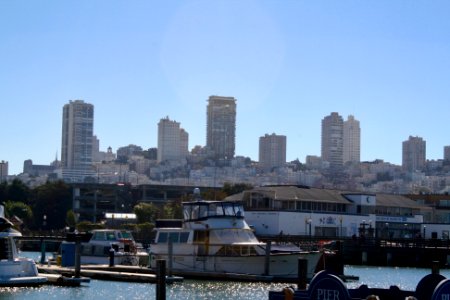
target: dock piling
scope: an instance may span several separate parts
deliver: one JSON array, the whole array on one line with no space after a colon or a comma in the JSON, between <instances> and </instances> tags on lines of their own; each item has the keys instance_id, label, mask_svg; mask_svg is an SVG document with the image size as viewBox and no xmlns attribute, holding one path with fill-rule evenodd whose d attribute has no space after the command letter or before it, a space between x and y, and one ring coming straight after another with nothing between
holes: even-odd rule
<instances>
[{"instance_id":1,"label":"dock piling","mask_svg":"<svg viewBox=\"0 0 450 300\"><path fill-rule=\"evenodd\" d=\"M300 290L305 290L307 286L307 273L308 263L307 259L301 258L299 258L298 261L298 287L296 287Z\"/></svg>"},{"instance_id":2,"label":"dock piling","mask_svg":"<svg viewBox=\"0 0 450 300\"><path fill-rule=\"evenodd\" d=\"M161 259L157 260L156 271L157 278L156 281L156 300L165 300L166 298L166 261Z\"/></svg>"},{"instance_id":3,"label":"dock piling","mask_svg":"<svg viewBox=\"0 0 450 300\"><path fill-rule=\"evenodd\" d=\"M115 254L115 250L111 247L109 251L109 267L114 267L114 260Z\"/></svg>"},{"instance_id":4,"label":"dock piling","mask_svg":"<svg viewBox=\"0 0 450 300\"><path fill-rule=\"evenodd\" d=\"M439 261L432 261L432 265L431 270L432 274L439 274L440 272Z\"/></svg>"},{"instance_id":5,"label":"dock piling","mask_svg":"<svg viewBox=\"0 0 450 300\"><path fill-rule=\"evenodd\" d=\"M267 277L270 273L270 261L271 245L271 241L267 241L266 244L265 258L264 275L267 275Z\"/></svg>"},{"instance_id":6,"label":"dock piling","mask_svg":"<svg viewBox=\"0 0 450 300\"><path fill-rule=\"evenodd\" d=\"M172 276L172 270L173 264L172 266L173 258L173 241L169 239L168 244L168 276Z\"/></svg>"},{"instance_id":7,"label":"dock piling","mask_svg":"<svg viewBox=\"0 0 450 300\"><path fill-rule=\"evenodd\" d=\"M42 237L41 242L41 256L40 263L43 264L45 263L46 255L46 243L44 239Z\"/></svg>"},{"instance_id":8,"label":"dock piling","mask_svg":"<svg viewBox=\"0 0 450 300\"><path fill-rule=\"evenodd\" d=\"M75 278L80 278L81 260L80 254L81 255L80 251L81 245L80 238L78 237L76 237L75 242Z\"/></svg>"}]
</instances>

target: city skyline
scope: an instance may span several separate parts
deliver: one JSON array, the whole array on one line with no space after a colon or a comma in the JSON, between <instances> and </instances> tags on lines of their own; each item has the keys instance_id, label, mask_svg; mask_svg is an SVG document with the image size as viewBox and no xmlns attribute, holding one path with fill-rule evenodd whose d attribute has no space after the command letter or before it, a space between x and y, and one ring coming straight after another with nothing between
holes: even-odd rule
<instances>
[{"instance_id":1,"label":"city skyline","mask_svg":"<svg viewBox=\"0 0 450 300\"><path fill-rule=\"evenodd\" d=\"M22 172L24 160L31 159L38 164L48 164L61 154L61 107L71 99L81 99L96 106L94 133L100 141L100 149L105 151L109 145L115 150L132 143L147 148L157 146L157 123L164 115L178 121L189 134L189 149L206 143L206 119L205 106L210 95L234 96L237 105L235 154L258 160L258 137L274 132L287 137L287 162L299 158L303 163L307 155L320 155L321 118L334 111L345 117L353 114L361 123L361 161L380 159L399 165L402 161L402 142L409 136L421 136L427 143L427 159L442 159L444 146L449 145L447 117L450 106L450 93L445 79L450 75L450 42L445 36L450 30L450 4L443 1L428 2L382 1L371 3L352 1L335 3L323 2L289 2L257 1L233 2L173 1L169 3L123 2L116 1L87 3L48 1L27 4L15 2L0 2L0 33L3 39L0 50L2 121L0 159L9 162L9 175Z\"/></svg>"}]
</instances>

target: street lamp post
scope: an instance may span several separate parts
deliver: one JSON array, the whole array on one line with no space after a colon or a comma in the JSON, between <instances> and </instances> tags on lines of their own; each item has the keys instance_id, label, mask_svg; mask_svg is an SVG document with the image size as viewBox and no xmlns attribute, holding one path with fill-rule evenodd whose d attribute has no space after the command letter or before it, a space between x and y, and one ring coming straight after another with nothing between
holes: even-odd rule
<instances>
[{"instance_id":1,"label":"street lamp post","mask_svg":"<svg viewBox=\"0 0 450 300\"><path fill-rule=\"evenodd\" d=\"M423 238L426 239L426 225L423 225Z\"/></svg>"},{"instance_id":2,"label":"street lamp post","mask_svg":"<svg viewBox=\"0 0 450 300\"><path fill-rule=\"evenodd\" d=\"M45 213L43 216L43 229L44 231L47 224L47 217Z\"/></svg>"},{"instance_id":3,"label":"street lamp post","mask_svg":"<svg viewBox=\"0 0 450 300\"><path fill-rule=\"evenodd\" d=\"M313 219L309 218L308 217L307 222L309 226L309 235L310 247L312 247L311 242L312 244L312 220Z\"/></svg>"}]
</instances>

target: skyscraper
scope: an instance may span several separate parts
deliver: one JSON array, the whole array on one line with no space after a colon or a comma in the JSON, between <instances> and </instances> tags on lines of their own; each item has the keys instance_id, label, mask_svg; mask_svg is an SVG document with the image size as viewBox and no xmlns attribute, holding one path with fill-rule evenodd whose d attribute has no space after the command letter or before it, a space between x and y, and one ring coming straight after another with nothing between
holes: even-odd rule
<instances>
[{"instance_id":1,"label":"skyscraper","mask_svg":"<svg viewBox=\"0 0 450 300\"><path fill-rule=\"evenodd\" d=\"M62 129L62 138L61 161L63 171L68 170L74 171L79 176L84 177L90 175L92 172L93 135L94 109L94 105L86 103L82 100L72 100L67 104L65 104L63 108ZM63 178L66 177L63 173ZM72 172L65 172L68 174Z\"/></svg>"},{"instance_id":2,"label":"skyscraper","mask_svg":"<svg viewBox=\"0 0 450 300\"><path fill-rule=\"evenodd\" d=\"M286 162L286 136L281 135L277 135L276 136L274 132L271 136L267 134L259 138L259 163L262 168L269 170L275 167L279 167L283 166Z\"/></svg>"},{"instance_id":3,"label":"skyscraper","mask_svg":"<svg viewBox=\"0 0 450 300\"><path fill-rule=\"evenodd\" d=\"M444 149L444 155L443 159L446 160L450 161L450 146L445 146Z\"/></svg>"},{"instance_id":4,"label":"skyscraper","mask_svg":"<svg viewBox=\"0 0 450 300\"><path fill-rule=\"evenodd\" d=\"M6 180L6 179L8 175L8 162L3 160L1 161L0 162L0 183Z\"/></svg>"},{"instance_id":5,"label":"skyscraper","mask_svg":"<svg viewBox=\"0 0 450 300\"><path fill-rule=\"evenodd\" d=\"M417 137L410 136L408 140L402 143L402 169L408 172L420 171L424 168L426 160L426 143L421 137Z\"/></svg>"},{"instance_id":6,"label":"skyscraper","mask_svg":"<svg viewBox=\"0 0 450 300\"><path fill-rule=\"evenodd\" d=\"M330 163L330 169L337 169L343 166L343 118L336 112L332 112L330 115L325 117L322 121L322 136L321 153L322 159Z\"/></svg>"},{"instance_id":7,"label":"skyscraper","mask_svg":"<svg viewBox=\"0 0 450 300\"><path fill-rule=\"evenodd\" d=\"M160 162L167 160L179 160L185 158L188 154L188 133L184 129L180 128L180 122L172 121L167 117L160 120L158 124L158 134L157 157L157 161Z\"/></svg>"},{"instance_id":8,"label":"skyscraper","mask_svg":"<svg viewBox=\"0 0 450 300\"><path fill-rule=\"evenodd\" d=\"M235 151L235 141L236 119L236 102L235 98L231 97L210 96L208 100L207 113L207 137L206 146L211 151L214 158L217 159L230 159L234 157Z\"/></svg>"},{"instance_id":9,"label":"skyscraper","mask_svg":"<svg viewBox=\"0 0 450 300\"><path fill-rule=\"evenodd\" d=\"M349 115L347 119L343 124L343 163L350 162L360 162L360 122L355 119L353 115Z\"/></svg>"}]
</instances>

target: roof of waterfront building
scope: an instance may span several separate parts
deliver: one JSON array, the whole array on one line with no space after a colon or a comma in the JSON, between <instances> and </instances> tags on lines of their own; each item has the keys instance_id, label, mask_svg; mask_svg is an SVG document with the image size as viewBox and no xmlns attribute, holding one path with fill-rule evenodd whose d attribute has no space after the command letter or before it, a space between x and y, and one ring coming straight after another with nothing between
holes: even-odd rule
<instances>
[{"instance_id":1,"label":"roof of waterfront building","mask_svg":"<svg viewBox=\"0 0 450 300\"><path fill-rule=\"evenodd\" d=\"M227 197L226 200L232 200L239 201L244 200L246 196L250 193L255 193L266 194L272 198L276 200L295 200L319 202L328 202L335 203L350 204L351 202L343 196L343 192L342 191L327 189L309 188L301 186L302 187L294 186L264 186L262 187L256 187L251 190L249 190Z\"/></svg>"},{"instance_id":2,"label":"roof of waterfront building","mask_svg":"<svg viewBox=\"0 0 450 300\"><path fill-rule=\"evenodd\" d=\"M381 194L376 194L377 207L378 206L396 207L411 208L422 208L426 207L407 197L402 195L392 194L387 194L379 193Z\"/></svg>"},{"instance_id":3,"label":"roof of waterfront building","mask_svg":"<svg viewBox=\"0 0 450 300\"><path fill-rule=\"evenodd\" d=\"M244 191L240 193L227 197L226 200L242 201L246 199L246 195L253 193L265 194L275 200L293 200L319 202L350 204L353 202L345 197L347 195L371 195L376 197L376 205L379 206L413 208L423 208L427 206L419 204L405 196L396 194L389 194L379 193L379 194L360 192L352 192L330 189L311 188L303 186L264 186L260 187L256 187L251 190Z\"/></svg>"}]
</instances>

